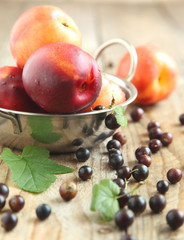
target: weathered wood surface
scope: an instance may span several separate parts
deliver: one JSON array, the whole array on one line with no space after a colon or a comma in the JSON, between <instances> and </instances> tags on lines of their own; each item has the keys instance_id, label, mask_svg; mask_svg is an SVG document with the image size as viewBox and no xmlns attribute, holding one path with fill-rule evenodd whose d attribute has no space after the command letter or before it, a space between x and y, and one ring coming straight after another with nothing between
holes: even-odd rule
<instances>
[{"instance_id":1,"label":"weathered wood surface","mask_svg":"<svg viewBox=\"0 0 184 240\"><path fill-rule=\"evenodd\" d=\"M136 193L143 195L148 201L150 196L156 192L155 186L157 181L161 179L166 179L166 173L169 168L174 167L181 168L184 174L184 164L183 162L184 150L183 144L184 140L184 131L178 120L178 116L184 112L184 96L183 92L184 86L183 80L184 74L184 50L183 46L184 38L184 26L183 19L184 3L180 2L152 5L126 5L119 3L115 4L113 0L105 4L96 4L91 1L82 2L68 1L46 1L47 4L54 4L60 7L71 15L79 26L83 36L83 48L87 51L92 54L95 50L97 46L106 40L116 37L120 37L130 41L133 45L150 44L155 44L166 50L176 61L179 67L180 77L177 87L173 94L167 99L153 106L145 107L145 113L143 119L137 123L130 122L129 112L133 106L127 110L127 117L129 121L128 127L125 131L127 138L127 144L121 149L125 160L125 164L131 167L136 163L134 153L136 148L149 142L146 128L147 124L150 120L159 120L164 131L170 131L174 137L173 143L167 148L163 148L156 154L152 155L152 163L150 170L149 182L139 188ZM61 155L52 155L51 158L55 161L77 169L73 174L59 175L56 182L44 193L36 195L21 191L11 179L11 173L7 166L0 160L0 182L4 182L10 187L10 196L16 194L20 194L25 198L26 202L24 209L18 214L19 222L16 228L12 231L7 233L0 229L0 240L12 240L10 239L26 240L48 239L57 240L61 239L68 240L100 240L104 239L109 240L119 240L122 234L115 226L114 223L104 223L97 213L93 213L89 210L92 190L94 184L105 178L113 179L116 173L108 167L106 151L106 142L92 150L90 160L86 163L93 168L93 175L92 179L86 182L80 181L76 172L83 163L76 163L74 154ZM166 209L160 214L152 214L148 205L145 212L140 216L136 217L134 224L130 227L129 232L140 240L164 240L168 239L173 240L184 240L184 226L176 231L171 231L167 225L165 218L167 211L173 208L178 208L184 211L184 186L183 179L180 183L171 186L169 191L166 195L167 203ZM31 7L36 5L43 4L43 1L18 1L0 0L0 66L9 65L14 65L9 48L9 32L15 20L22 12ZM77 197L70 202L64 202L60 197L58 191L60 184L67 179L73 180L77 183L78 191ZM48 203L52 208L52 214L46 221L42 222L38 221L35 215L35 207L41 203ZM109 49L103 55L103 65L107 66L109 62L117 63L121 51L117 47L113 47L113 52ZM110 69L106 67L104 71L115 72L115 69ZM8 203L5 208L8 209Z\"/></svg>"}]
</instances>

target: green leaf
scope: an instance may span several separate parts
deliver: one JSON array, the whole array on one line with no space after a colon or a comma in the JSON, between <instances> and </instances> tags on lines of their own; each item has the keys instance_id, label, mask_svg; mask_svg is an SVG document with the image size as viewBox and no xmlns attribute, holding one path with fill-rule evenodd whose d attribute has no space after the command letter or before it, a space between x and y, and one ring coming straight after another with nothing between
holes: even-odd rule
<instances>
[{"instance_id":1,"label":"green leaf","mask_svg":"<svg viewBox=\"0 0 184 240\"><path fill-rule=\"evenodd\" d=\"M46 144L53 143L57 141L63 136L61 133L53 132L53 127L52 122L50 118L51 117L45 117L40 116L40 117L35 119L34 117L30 116L28 118L28 125L30 126L32 133L31 131L31 136L36 140L39 142Z\"/></svg>"},{"instance_id":2,"label":"green leaf","mask_svg":"<svg viewBox=\"0 0 184 240\"><path fill-rule=\"evenodd\" d=\"M100 211L105 221L111 221L114 217L115 213L119 210L119 206L117 198L120 192L120 189L118 185L112 181L108 179L102 179L99 184L95 184L93 188L91 206L91 211Z\"/></svg>"},{"instance_id":3,"label":"green leaf","mask_svg":"<svg viewBox=\"0 0 184 240\"><path fill-rule=\"evenodd\" d=\"M125 114L125 110L123 106L118 106L114 108L114 110L116 114L116 120L119 125L124 127L125 129L127 126L127 119L124 114Z\"/></svg>"},{"instance_id":4,"label":"green leaf","mask_svg":"<svg viewBox=\"0 0 184 240\"><path fill-rule=\"evenodd\" d=\"M3 161L7 164L12 171L12 178L18 185L22 189L29 192L38 193L45 191L57 178L52 174L61 174L73 172L74 170L68 167L62 165L58 165L49 158L49 152L45 149L38 146L26 146L23 150L22 155L17 155L8 148L4 148L1 157Z\"/></svg>"}]
</instances>

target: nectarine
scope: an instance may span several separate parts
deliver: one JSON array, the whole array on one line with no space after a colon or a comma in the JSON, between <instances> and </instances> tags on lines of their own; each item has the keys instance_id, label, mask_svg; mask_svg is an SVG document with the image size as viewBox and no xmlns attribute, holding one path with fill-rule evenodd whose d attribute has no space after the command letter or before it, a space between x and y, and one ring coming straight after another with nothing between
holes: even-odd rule
<instances>
[{"instance_id":1,"label":"nectarine","mask_svg":"<svg viewBox=\"0 0 184 240\"><path fill-rule=\"evenodd\" d=\"M42 108L51 113L72 113L77 112L91 105L96 99L99 94L101 86L101 73L95 59L78 47L72 44L59 42L61 43L52 43L42 47L32 54L26 63L23 70L23 84L26 91L31 98Z\"/></svg>"},{"instance_id":2,"label":"nectarine","mask_svg":"<svg viewBox=\"0 0 184 240\"><path fill-rule=\"evenodd\" d=\"M96 100L91 106L86 109L82 110L82 112L89 112L97 106L100 105L105 106L103 107L107 108L111 105L113 98L114 100L114 104L115 106L124 102L126 99L125 93L123 91L120 87L109 79L108 80L107 75L103 74L102 75L102 86L99 95Z\"/></svg>"},{"instance_id":3,"label":"nectarine","mask_svg":"<svg viewBox=\"0 0 184 240\"><path fill-rule=\"evenodd\" d=\"M149 45L141 46L136 47L136 50L138 58L138 62L136 72L131 82L134 84L138 91L138 96L135 101L135 103L144 104L152 104L157 102L165 98L170 95L175 88L178 76L178 70L175 61L166 53L158 47ZM128 53L120 60L117 70L117 75L122 78L125 78L128 74L130 63L130 57Z\"/></svg>"},{"instance_id":4,"label":"nectarine","mask_svg":"<svg viewBox=\"0 0 184 240\"><path fill-rule=\"evenodd\" d=\"M20 68L8 66L5 66L0 68L0 107L2 108L14 110L18 111L33 112L43 112L30 98L25 91L23 86L22 79L22 71Z\"/></svg>"},{"instance_id":5,"label":"nectarine","mask_svg":"<svg viewBox=\"0 0 184 240\"><path fill-rule=\"evenodd\" d=\"M32 8L23 13L16 21L13 26L10 35L10 48L13 56L18 66L22 68L29 57L34 52L39 48L47 44L55 42L67 42L81 47L81 34L76 24L71 17L59 8L54 6L45 5L41 5Z\"/></svg>"}]
</instances>

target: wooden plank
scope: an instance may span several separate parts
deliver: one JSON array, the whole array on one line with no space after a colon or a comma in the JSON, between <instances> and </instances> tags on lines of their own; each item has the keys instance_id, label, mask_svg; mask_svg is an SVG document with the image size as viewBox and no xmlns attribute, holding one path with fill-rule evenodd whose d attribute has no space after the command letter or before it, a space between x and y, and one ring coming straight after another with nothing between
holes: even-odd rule
<instances>
[{"instance_id":1,"label":"wooden plank","mask_svg":"<svg viewBox=\"0 0 184 240\"><path fill-rule=\"evenodd\" d=\"M133 104L127 111L127 116L129 123L127 129L123 130L127 137L127 142L122 149L125 165L132 167L137 163L135 159L134 153L137 147L148 144L148 137L146 128L147 124L150 120L159 120L163 130L173 132L174 139L173 143L167 148L163 148L156 154L152 154L152 164L150 168L149 181L138 189L136 193L141 195L147 199L147 207L145 212L140 216L136 216L134 223L129 229L129 233L142 240L163 240L168 239L173 240L184 239L184 227L171 232L166 223L165 216L168 210L172 208L178 208L184 211L184 189L183 180L179 183L175 185L171 185L170 189L166 195L167 203L166 209L160 214L152 214L149 208L148 203L149 197L156 192L156 182L161 179L166 179L166 173L169 168L174 167L181 168L184 175L183 160L184 151L183 144L184 139L183 128L179 123L178 118L179 114L183 112L184 107L183 82L183 30L184 26L181 20L183 3L174 5L155 5L154 7L134 5L136 6L109 4L105 6L101 4L70 2L53 1L49 3L55 4L62 8L72 16L80 27L83 37L83 46L85 50L92 54L99 44L109 39L116 37L120 37L126 39L135 45L151 43L156 44L163 48L176 59L180 72L180 80L174 93L167 99L153 106L144 107L145 113L141 121L137 123L133 123L130 118L129 113L134 106ZM0 182L6 182L10 188L10 196L16 194L20 194L25 198L26 202L25 206L21 212L17 214L19 221L17 227L12 231L6 234L1 228L0 235L0 240L9 240L13 239L26 240L48 239L57 240L61 239L70 240L82 240L86 239L93 240L119 240L123 232L117 229L114 223L105 223L98 214L90 211L90 204L93 185L101 180L105 178L112 179L116 177L115 171L111 170L108 165L108 158L106 152L106 141L96 148L91 151L91 158L85 163L93 168L94 173L92 179L86 182L80 181L77 172L82 163L76 163L75 154L67 154L51 155L51 158L58 163L64 164L75 169L75 173L58 176L56 182L45 192L37 195L21 191L12 180L10 171L4 162L0 161ZM9 32L14 21L22 12L31 7L42 3L42 1L0 1L0 50L1 54L0 59L0 66L7 64L15 64L10 53L8 44ZM59 195L59 187L62 182L68 180L72 180L76 182L78 189L78 193L75 199L70 202L64 202ZM109 71L115 72L117 60L124 53L114 47L104 52L103 60L105 67L105 71ZM38 221L35 214L35 209L38 204L47 202L52 208L52 214L46 221L42 222ZM111 60L114 64L114 68L106 68ZM129 189L135 185L133 180L129 185ZM9 208L7 203L5 210Z\"/></svg>"}]
</instances>

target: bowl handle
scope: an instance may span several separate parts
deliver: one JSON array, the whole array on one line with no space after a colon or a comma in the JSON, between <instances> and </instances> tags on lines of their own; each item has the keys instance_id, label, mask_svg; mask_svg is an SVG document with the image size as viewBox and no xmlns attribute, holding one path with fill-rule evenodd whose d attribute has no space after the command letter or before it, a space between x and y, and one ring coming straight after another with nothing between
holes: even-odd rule
<instances>
[{"instance_id":1,"label":"bowl handle","mask_svg":"<svg viewBox=\"0 0 184 240\"><path fill-rule=\"evenodd\" d=\"M10 113L5 113L7 112L0 111L0 117L10 120L11 120L13 128L14 134L20 134L22 131L21 125L17 114L14 115Z\"/></svg>"},{"instance_id":2,"label":"bowl handle","mask_svg":"<svg viewBox=\"0 0 184 240\"><path fill-rule=\"evenodd\" d=\"M128 42L123 39L117 38L113 39L112 39L105 42L101 45L99 46L95 52L93 57L97 60L99 56L100 56L103 51L103 50L112 45L117 44L123 45L128 51L130 55L130 67L128 75L124 80L129 81L131 81L135 73L137 64L137 54L135 49L133 45L132 45Z\"/></svg>"}]
</instances>

